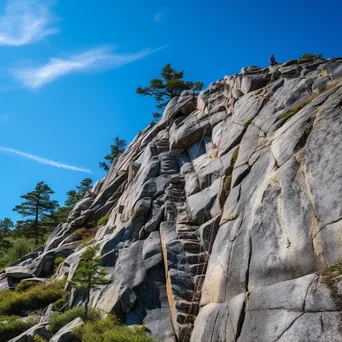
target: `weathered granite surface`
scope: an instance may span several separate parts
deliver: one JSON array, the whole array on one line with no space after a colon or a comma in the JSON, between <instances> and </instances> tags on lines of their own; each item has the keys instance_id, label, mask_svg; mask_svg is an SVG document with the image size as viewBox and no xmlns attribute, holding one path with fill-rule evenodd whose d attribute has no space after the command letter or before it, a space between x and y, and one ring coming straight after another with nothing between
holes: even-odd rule
<instances>
[{"instance_id":1,"label":"weathered granite surface","mask_svg":"<svg viewBox=\"0 0 342 342\"><path fill-rule=\"evenodd\" d=\"M0 275L0 290L15 286L20 279L35 277L71 278L79 262L81 248L69 237L80 227L88 227L109 211L110 219L98 229L94 243L99 245L104 265L111 275L112 283L91 294L91 305L109 312L113 312L128 325L143 323L158 341L227 342L267 342L342 341L342 304L334 291L322 282L322 270L342 259L342 81L342 59L327 60L292 61L265 69L254 67L244 68L241 73L218 80L197 96L189 91L170 101L161 120L138 134L108 173L75 207L66 223L59 225L46 243L44 250L30 256ZM61 256L67 257L54 276L53 260ZM73 291L71 305L81 304L84 298Z\"/></svg>"}]
</instances>

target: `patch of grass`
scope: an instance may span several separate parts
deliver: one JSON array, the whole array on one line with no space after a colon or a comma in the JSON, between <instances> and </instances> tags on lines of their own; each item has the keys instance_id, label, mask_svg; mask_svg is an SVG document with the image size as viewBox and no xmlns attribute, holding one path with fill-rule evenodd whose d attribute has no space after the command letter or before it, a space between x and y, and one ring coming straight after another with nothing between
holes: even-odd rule
<instances>
[{"instance_id":1,"label":"patch of grass","mask_svg":"<svg viewBox=\"0 0 342 342\"><path fill-rule=\"evenodd\" d=\"M57 311L61 311L68 303L70 297L70 293L68 292L64 292L62 298L61 298L54 302L53 306L53 310Z\"/></svg>"},{"instance_id":2,"label":"patch of grass","mask_svg":"<svg viewBox=\"0 0 342 342\"><path fill-rule=\"evenodd\" d=\"M120 192L115 192L113 195L114 198L118 198L123 194Z\"/></svg>"},{"instance_id":3,"label":"patch of grass","mask_svg":"<svg viewBox=\"0 0 342 342\"><path fill-rule=\"evenodd\" d=\"M231 162L233 168L238 158L239 152L239 146L233 153L231 161Z\"/></svg>"},{"instance_id":4,"label":"patch of grass","mask_svg":"<svg viewBox=\"0 0 342 342\"><path fill-rule=\"evenodd\" d=\"M91 228L80 228L73 233L73 239L76 241L81 241L83 244L88 242L94 238L98 229L98 226Z\"/></svg>"},{"instance_id":5,"label":"patch of grass","mask_svg":"<svg viewBox=\"0 0 342 342\"><path fill-rule=\"evenodd\" d=\"M226 176L224 181L223 183L222 190L220 196L220 204L221 208L223 207L227 199L230 192L232 178L231 174L230 176Z\"/></svg>"},{"instance_id":6,"label":"patch of grass","mask_svg":"<svg viewBox=\"0 0 342 342\"><path fill-rule=\"evenodd\" d=\"M23 292L30 288L35 286L36 284L37 286L37 282L24 280L21 280L19 284L16 286L15 291L18 292Z\"/></svg>"},{"instance_id":7,"label":"patch of grass","mask_svg":"<svg viewBox=\"0 0 342 342\"><path fill-rule=\"evenodd\" d=\"M253 121L257 115L254 116L245 122L243 126L245 127L243 128L247 128Z\"/></svg>"},{"instance_id":8,"label":"patch of grass","mask_svg":"<svg viewBox=\"0 0 342 342\"><path fill-rule=\"evenodd\" d=\"M20 317L14 316L0 316L0 342L5 342L19 335L34 325L38 323L37 320L32 318L25 321L21 320L20 321Z\"/></svg>"},{"instance_id":9,"label":"patch of grass","mask_svg":"<svg viewBox=\"0 0 342 342\"><path fill-rule=\"evenodd\" d=\"M322 275L321 282L327 286L332 292L333 296L338 296L339 294L338 287L338 283L342 281L342 261L340 261L333 265L327 267L323 270Z\"/></svg>"},{"instance_id":10,"label":"patch of grass","mask_svg":"<svg viewBox=\"0 0 342 342\"><path fill-rule=\"evenodd\" d=\"M107 223L109 219L110 215L110 213L109 211L106 215L99 219L98 224L99 225L103 225Z\"/></svg>"},{"instance_id":11,"label":"patch of grass","mask_svg":"<svg viewBox=\"0 0 342 342\"><path fill-rule=\"evenodd\" d=\"M126 326L120 325L117 321L114 316L108 315L105 319L91 323L87 323L81 326L74 329L73 334L78 341L87 342L114 342L118 341L123 342L153 342L155 341L153 337L146 335L144 326L135 326L130 328Z\"/></svg>"},{"instance_id":12,"label":"patch of grass","mask_svg":"<svg viewBox=\"0 0 342 342\"><path fill-rule=\"evenodd\" d=\"M47 342L45 339L38 335L34 335L33 338L34 341L37 342Z\"/></svg>"},{"instance_id":13,"label":"patch of grass","mask_svg":"<svg viewBox=\"0 0 342 342\"><path fill-rule=\"evenodd\" d=\"M52 333L54 334L64 326L66 325L75 319L79 317L83 320L85 320L85 309L82 305L82 307L75 307L63 313L53 313L49 321L49 325L48 330ZM101 314L100 312L95 310L95 309L90 308L89 310L88 319L90 322L94 322L100 320L101 318Z\"/></svg>"},{"instance_id":14,"label":"patch of grass","mask_svg":"<svg viewBox=\"0 0 342 342\"><path fill-rule=\"evenodd\" d=\"M64 281L45 282L38 283L34 286L29 288L22 292L12 291L8 290L0 292L0 315L19 315L23 312L29 310L33 311L34 310L43 308L61 298L64 292L63 290L65 283Z\"/></svg>"},{"instance_id":15,"label":"patch of grass","mask_svg":"<svg viewBox=\"0 0 342 342\"><path fill-rule=\"evenodd\" d=\"M279 119L288 118L292 116L298 112L302 109L308 104L313 101L316 96L317 98L317 95L314 95L309 98L304 100L291 108L291 109L286 112L281 114L279 117Z\"/></svg>"},{"instance_id":16,"label":"patch of grass","mask_svg":"<svg viewBox=\"0 0 342 342\"><path fill-rule=\"evenodd\" d=\"M292 116L298 112L320 95L333 88L339 83L339 81L335 81L325 88L325 89L318 93L313 95L309 98L296 105L286 112L281 114L279 117L279 119L288 118Z\"/></svg>"}]
</instances>

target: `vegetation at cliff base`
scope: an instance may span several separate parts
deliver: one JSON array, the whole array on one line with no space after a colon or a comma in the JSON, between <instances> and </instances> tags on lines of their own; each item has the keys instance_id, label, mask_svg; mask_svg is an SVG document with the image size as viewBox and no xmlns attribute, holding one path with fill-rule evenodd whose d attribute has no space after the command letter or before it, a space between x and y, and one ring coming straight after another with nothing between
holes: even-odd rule
<instances>
[{"instance_id":1,"label":"vegetation at cliff base","mask_svg":"<svg viewBox=\"0 0 342 342\"><path fill-rule=\"evenodd\" d=\"M34 325L38 323L37 319L34 317L30 317L24 320L20 317L14 316L0 316L0 342L7 342L11 339L17 336L33 326Z\"/></svg>"},{"instance_id":2,"label":"vegetation at cliff base","mask_svg":"<svg viewBox=\"0 0 342 342\"><path fill-rule=\"evenodd\" d=\"M46 281L29 288L21 292L7 290L0 292L0 315L19 315L28 310L34 310L43 308L61 298L63 294L64 281Z\"/></svg>"},{"instance_id":3,"label":"vegetation at cliff base","mask_svg":"<svg viewBox=\"0 0 342 342\"><path fill-rule=\"evenodd\" d=\"M142 96L149 96L153 97L156 101L156 107L159 111L165 108L168 102L173 98L178 96L185 90L189 90L198 91L202 90L203 86L203 82L197 82L187 81L183 80L184 75L184 71L177 71L173 68L172 68L171 64L167 64L161 71L161 78L151 80L148 86L144 87L140 87L140 86L136 89L136 93ZM161 116L161 114L157 112L153 113L154 119L158 120Z\"/></svg>"},{"instance_id":4,"label":"vegetation at cliff base","mask_svg":"<svg viewBox=\"0 0 342 342\"><path fill-rule=\"evenodd\" d=\"M59 313L57 312L53 313L49 321L49 331L54 334L64 326L71 322L75 319L79 317L83 320L85 320L85 312L83 307L75 307L69 310L68 310L63 313ZM88 321L93 322L101 319L101 314L100 312L95 310L95 309L90 308L88 314Z\"/></svg>"},{"instance_id":5,"label":"vegetation at cliff base","mask_svg":"<svg viewBox=\"0 0 342 342\"><path fill-rule=\"evenodd\" d=\"M155 341L153 337L146 335L144 326L138 326L130 327L124 326L119 324L113 315L108 315L105 319L93 322L89 322L81 326L74 329L73 334L76 337L77 341L84 342L133 342L153 342Z\"/></svg>"}]
</instances>

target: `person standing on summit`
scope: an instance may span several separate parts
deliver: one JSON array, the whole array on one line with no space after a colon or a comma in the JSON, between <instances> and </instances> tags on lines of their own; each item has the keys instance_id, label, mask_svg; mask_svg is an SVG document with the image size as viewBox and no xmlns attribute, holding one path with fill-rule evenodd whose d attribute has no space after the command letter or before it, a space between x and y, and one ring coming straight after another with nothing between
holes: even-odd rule
<instances>
[{"instance_id":1,"label":"person standing on summit","mask_svg":"<svg viewBox=\"0 0 342 342\"><path fill-rule=\"evenodd\" d=\"M275 58L273 54L272 53L269 59L271 67L272 66L276 65L277 63Z\"/></svg>"}]
</instances>

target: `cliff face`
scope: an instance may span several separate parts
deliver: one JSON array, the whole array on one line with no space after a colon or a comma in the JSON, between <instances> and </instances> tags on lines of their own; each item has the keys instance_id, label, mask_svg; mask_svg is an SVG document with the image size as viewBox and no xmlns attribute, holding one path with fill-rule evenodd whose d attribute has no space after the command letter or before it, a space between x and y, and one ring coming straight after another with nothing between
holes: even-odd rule
<instances>
[{"instance_id":1,"label":"cliff face","mask_svg":"<svg viewBox=\"0 0 342 342\"><path fill-rule=\"evenodd\" d=\"M111 276L112 283L91 294L91 304L108 312L112 311L127 324L144 324L159 341L223 342L272 341L342 341L342 305L340 300L338 271L321 273L327 266L336 264L342 258L342 81L342 59L293 61L264 69L254 67L244 68L241 73L218 81L197 96L188 91L169 102L161 121L139 133L108 173L73 209L67 223L58 226L41 251L35 252L19 261L0 276L0 289L16 286L18 279L34 277L72 278L83 250L74 240L74 232L82 226L90 229L91 223L110 213L108 222L99 228L92 243L99 245L104 264ZM73 290L69 304L78 305L85 299ZM67 257L53 276L53 260L61 256Z\"/></svg>"}]
</instances>

